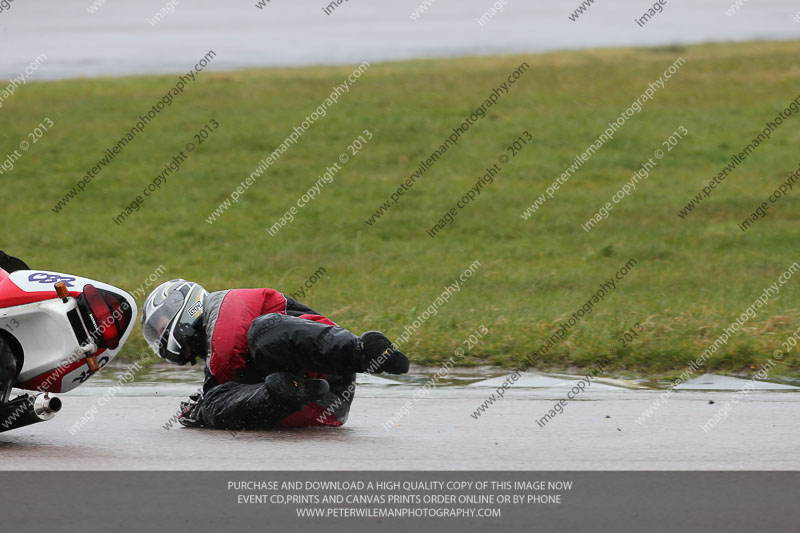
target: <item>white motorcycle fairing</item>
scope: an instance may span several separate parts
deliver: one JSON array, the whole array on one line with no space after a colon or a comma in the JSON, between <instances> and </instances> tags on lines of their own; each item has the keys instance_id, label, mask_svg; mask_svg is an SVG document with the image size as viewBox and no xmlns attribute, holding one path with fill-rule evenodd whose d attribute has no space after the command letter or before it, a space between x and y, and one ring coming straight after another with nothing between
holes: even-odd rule
<instances>
[{"instance_id":1,"label":"white motorcycle fairing","mask_svg":"<svg viewBox=\"0 0 800 533\"><path fill-rule=\"evenodd\" d=\"M0 269L0 328L13 337L22 353L22 368L14 384L18 388L43 392L67 392L84 382L94 373L116 357L133 329L138 312L134 298L128 293L116 287L86 278L42 270L20 270L9 274ZM55 283L63 283L69 293L62 299L53 287ZM108 312L101 312L105 302ZM96 364L93 371L91 362Z\"/></svg>"}]
</instances>

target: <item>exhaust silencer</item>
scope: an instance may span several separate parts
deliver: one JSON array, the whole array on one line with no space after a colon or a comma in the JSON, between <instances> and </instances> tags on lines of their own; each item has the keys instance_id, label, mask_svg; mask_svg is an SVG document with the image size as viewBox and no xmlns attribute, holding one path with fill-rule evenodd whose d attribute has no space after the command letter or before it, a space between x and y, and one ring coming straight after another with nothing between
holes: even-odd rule
<instances>
[{"instance_id":1,"label":"exhaust silencer","mask_svg":"<svg viewBox=\"0 0 800 533\"><path fill-rule=\"evenodd\" d=\"M48 393L31 396L26 394L15 398L7 403L0 405L0 432L2 432L23 427L40 422L52 419L61 408L62 404L61 399L54 397L50 397Z\"/></svg>"}]
</instances>

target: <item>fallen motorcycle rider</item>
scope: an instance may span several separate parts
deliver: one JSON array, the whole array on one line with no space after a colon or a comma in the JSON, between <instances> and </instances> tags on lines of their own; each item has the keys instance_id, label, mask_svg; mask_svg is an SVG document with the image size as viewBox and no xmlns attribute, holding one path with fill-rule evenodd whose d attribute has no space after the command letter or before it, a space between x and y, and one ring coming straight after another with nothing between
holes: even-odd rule
<instances>
[{"instance_id":1,"label":"fallen motorcycle rider","mask_svg":"<svg viewBox=\"0 0 800 533\"><path fill-rule=\"evenodd\" d=\"M149 295L143 307L142 324L144 337L153 351L162 358L179 365L194 364L197 357L205 360L203 392L193 395L188 402L182 402L179 421L183 426L222 429L266 429L276 427L340 426L347 420L354 394L356 372L404 374L409 370L409 360L380 332L370 331L358 336L297 301L273 289L233 289L210 293L196 283L179 279L164 283Z\"/></svg>"}]
</instances>

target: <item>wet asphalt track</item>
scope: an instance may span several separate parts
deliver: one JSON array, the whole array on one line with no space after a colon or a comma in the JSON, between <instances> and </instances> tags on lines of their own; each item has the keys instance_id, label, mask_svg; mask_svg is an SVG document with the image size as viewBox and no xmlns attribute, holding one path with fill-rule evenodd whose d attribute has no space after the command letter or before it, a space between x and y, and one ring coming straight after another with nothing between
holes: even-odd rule
<instances>
[{"instance_id":1,"label":"wet asphalt track","mask_svg":"<svg viewBox=\"0 0 800 533\"><path fill-rule=\"evenodd\" d=\"M407 470L650 470L673 469L796 470L800 465L797 443L800 436L800 389L783 385L763 384L753 391L707 434L701 427L746 381L704 375L674 395L641 426L635 419L660 396L660 391L636 389L634 384L609 381L594 384L576 400L568 403L564 411L541 429L536 423L557 400L565 397L577 378L529 374L477 420L470 415L496 386L496 379L479 381L475 376L440 387L415 403L409 414L388 431L382 425L418 390L418 385L371 378L358 389L349 422L342 428L239 432L163 427L174 413L180 400L195 390L200 375L181 374L190 380L182 383L144 381L125 386L74 436L68 431L114 383L114 371L106 371L104 378L61 396L65 406L54 420L0 435L0 468L10 470L276 470Z\"/></svg>"}]
</instances>

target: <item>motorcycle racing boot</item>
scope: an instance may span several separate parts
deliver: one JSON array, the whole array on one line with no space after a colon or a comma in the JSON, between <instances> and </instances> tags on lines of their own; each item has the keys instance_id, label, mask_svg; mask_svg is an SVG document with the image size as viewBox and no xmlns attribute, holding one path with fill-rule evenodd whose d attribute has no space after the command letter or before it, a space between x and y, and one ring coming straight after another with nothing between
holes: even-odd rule
<instances>
[{"instance_id":1,"label":"motorcycle racing boot","mask_svg":"<svg viewBox=\"0 0 800 533\"><path fill-rule=\"evenodd\" d=\"M315 379L299 377L288 372L275 372L266 377L265 386L274 400L279 403L284 404L301 406L313 401L320 400L329 392L330 388L329 383L323 379Z\"/></svg>"},{"instance_id":2,"label":"motorcycle racing boot","mask_svg":"<svg viewBox=\"0 0 800 533\"><path fill-rule=\"evenodd\" d=\"M368 331L360 336L357 350L360 356L361 372L372 373L379 373L384 372L392 374L404 374L408 372L410 364L409 360L406 355L396 348L391 342L383 333L376 331Z\"/></svg>"}]
</instances>

